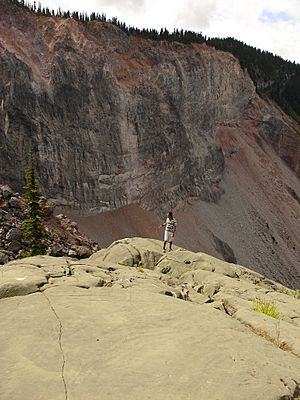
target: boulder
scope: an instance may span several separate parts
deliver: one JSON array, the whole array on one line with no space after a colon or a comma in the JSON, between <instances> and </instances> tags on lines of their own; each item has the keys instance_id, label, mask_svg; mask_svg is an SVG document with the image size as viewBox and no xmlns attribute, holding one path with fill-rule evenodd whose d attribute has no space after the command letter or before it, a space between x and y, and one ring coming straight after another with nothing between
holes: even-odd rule
<instances>
[{"instance_id":1,"label":"boulder","mask_svg":"<svg viewBox=\"0 0 300 400\"><path fill-rule=\"evenodd\" d=\"M3 199L8 200L13 194L13 192L11 188L7 185L2 185L0 189L2 196Z\"/></svg>"},{"instance_id":2,"label":"boulder","mask_svg":"<svg viewBox=\"0 0 300 400\"><path fill-rule=\"evenodd\" d=\"M11 228L8 232L6 236L6 240L10 241L15 240L20 241L22 237L22 232L20 228Z\"/></svg>"},{"instance_id":3,"label":"boulder","mask_svg":"<svg viewBox=\"0 0 300 400\"><path fill-rule=\"evenodd\" d=\"M0 250L0 264L4 264L8 262L9 260L9 256L7 255L8 254Z\"/></svg>"},{"instance_id":4,"label":"boulder","mask_svg":"<svg viewBox=\"0 0 300 400\"><path fill-rule=\"evenodd\" d=\"M50 248L49 255L52 256L56 257L60 257L64 255L64 250L62 246L58 243L54 243Z\"/></svg>"},{"instance_id":5,"label":"boulder","mask_svg":"<svg viewBox=\"0 0 300 400\"><path fill-rule=\"evenodd\" d=\"M87 258L91 256L92 255L92 251L90 247L82 245L80 246L75 246L71 249L74 250L76 253L77 257L81 259L82 258Z\"/></svg>"},{"instance_id":6,"label":"boulder","mask_svg":"<svg viewBox=\"0 0 300 400\"><path fill-rule=\"evenodd\" d=\"M77 257L77 254L75 250L71 249L68 251L68 256L71 257ZM52 255L51 253L50 255Z\"/></svg>"},{"instance_id":7,"label":"boulder","mask_svg":"<svg viewBox=\"0 0 300 400\"><path fill-rule=\"evenodd\" d=\"M24 203L22 199L19 197L11 196L8 202L8 203L11 208L22 209L24 207Z\"/></svg>"},{"instance_id":8,"label":"boulder","mask_svg":"<svg viewBox=\"0 0 300 400\"><path fill-rule=\"evenodd\" d=\"M13 253L17 253L22 249L22 245L20 241L18 240L11 240L8 245L7 248L7 250Z\"/></svg>"}]
</instances>

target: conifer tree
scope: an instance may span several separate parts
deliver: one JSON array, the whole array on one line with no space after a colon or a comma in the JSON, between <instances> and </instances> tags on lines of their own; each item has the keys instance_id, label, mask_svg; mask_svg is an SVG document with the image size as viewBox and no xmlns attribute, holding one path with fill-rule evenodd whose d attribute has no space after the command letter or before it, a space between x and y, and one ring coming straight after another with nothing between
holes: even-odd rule
<instances>
[{"instance_id":1,"label":"conifer tree","mask_svg":"<svg viewBox=\"0 0 300 400\"><path fill-rule=\"evenodd\" d=\"M42 195L38 186L38 179L36 173L35 161L33 153L32 145L30 145L29 152L29 162L25 174L26 184L24 187L24 199L27 206L26 213L26 218L24 221L22 228L23 239L27 246L27 249L23 255L26 257L46 254L50 237L44 225L44 218L45 210L41 203Z\"/></svg>"}]
</instances>

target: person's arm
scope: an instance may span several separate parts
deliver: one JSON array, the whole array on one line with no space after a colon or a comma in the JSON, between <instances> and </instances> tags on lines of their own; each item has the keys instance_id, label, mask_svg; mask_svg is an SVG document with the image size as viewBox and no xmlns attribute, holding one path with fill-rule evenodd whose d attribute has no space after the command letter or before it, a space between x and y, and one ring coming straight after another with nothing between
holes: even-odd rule
<instances>
[{"instance_id":1,"label":"person's arm","mask_svg":"<svg viewBox=\"0 0 300 400\"><path fill-rule=\"evenodd\" d=\"M159 226L164 227L165 227L167 223L167 221L166 221Z\"/></svg>"}]
</instances>

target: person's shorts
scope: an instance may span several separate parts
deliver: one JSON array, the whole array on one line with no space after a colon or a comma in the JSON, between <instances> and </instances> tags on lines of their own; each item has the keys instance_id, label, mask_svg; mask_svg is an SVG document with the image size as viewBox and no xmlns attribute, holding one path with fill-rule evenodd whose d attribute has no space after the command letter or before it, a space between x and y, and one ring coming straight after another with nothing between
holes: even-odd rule
<instances>
[{"instance_id":1,"label":"person's shorts","mask_svg":"<svg viewBox=\"0 0 300 400\"><path fill-rule=\"evenodd\" d=\"M173 232L167 231L165 229L164 236L164 241L170 242L171 240L172 242L173 236Z\"/></svg>"}]
</instances>

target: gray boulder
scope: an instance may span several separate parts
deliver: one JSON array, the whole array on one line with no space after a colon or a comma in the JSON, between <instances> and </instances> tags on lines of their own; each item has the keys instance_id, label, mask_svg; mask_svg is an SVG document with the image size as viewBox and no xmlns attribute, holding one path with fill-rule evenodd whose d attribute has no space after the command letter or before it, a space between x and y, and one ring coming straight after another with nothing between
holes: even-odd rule
<instances>
[{"instance_id":1,"label":"gray boulder","mask_svg":"<svg viewBox=\"0 0 300 400\"><path fill-rule=\"evenodd\" d=\"M4 264L8 262L9 260L9 256L4 252L0 250L0 264Z\"/></svg>"},{"instance_id":2,"label":"gray boulder","mask_svg":"<svg viewBox=\"0 0 300 400\"><path fill-rule=\"evenodd\" d=\"M10 241L10 242L7 247L7 250L13 253L17 253L22 249L22 245L20 241L18 240L14 240Z\"/></svg>"},{"instance_id":3,"label":"gray boulder","mask_svg":"<svg viewBox=\"0 0 300 400\"><path fill-rule=\"evenodd\" d=\"M24 204L23 200L19 197L12 196L12 198L11 196L8 202L9 206L13 208L19 209L23 208Z\"/></svg>"},{"instance_id":4,"label":"gray boulder","mask_svg":"<svg viewBox=\"0 0 300 400\"><path fill-rule=\"evenodd\" d=\"M74 250L76 254L77 257L81 259L82 258L87 258L91 256L92 254L92 250L91 248L87 246L82 245L80 246L73 246L71 250Z\"/></svg>"},{"instance_id":5,"label":"gray boulder","mask_svg":"<svg viewBox=\"0 0 300 400\"><path fill-rule=\"evenodd\" d=\"M1 185L0 191L1 189L2 198L7 200L8 199L13 195L13 192L11 188L7 185L3 185L2 187Z\"/></svg>"},{"instance_id":6,"label":"gray boulder","mask_svg":"<svg viewBox=\"0 0 300 400\"><path fill-rule=\"evenodd\" d=\"M20 241L22 237L22 232L20 228L11 228L7 234L6 237L7 240L10 241L15 240Z\"/></svg>"},{"instance_id":7,"label":"gray boulder","mask_svg":"<svg viewBox=\"0 0 300 400\"><path fill-rule=\"evenodd\" d=\"M57 257L60 257L64 255L64 250L62 246L58 243L55 243L51 246L49 254L51 256Z\"/></svg>"}]
</instances>

